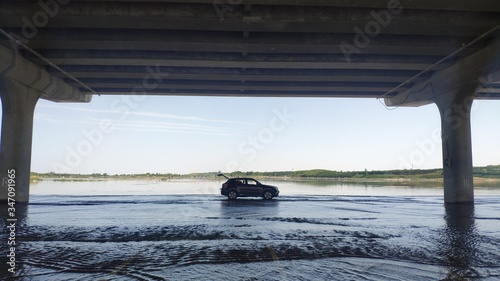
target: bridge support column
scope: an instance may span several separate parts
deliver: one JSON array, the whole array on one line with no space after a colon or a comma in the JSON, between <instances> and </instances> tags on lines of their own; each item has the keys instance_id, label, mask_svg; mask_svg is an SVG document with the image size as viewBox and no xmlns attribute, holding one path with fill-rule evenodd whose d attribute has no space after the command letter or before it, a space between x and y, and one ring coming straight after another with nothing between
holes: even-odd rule
<instances>
[{"instance_id":1,"label":"bridge support column","mask_svg":"<svg viewBox=\"0 0 500 281\"><path fill-rule=\"evenodd\" d=\"M444 199L445 203L474 203L473 174L473 167L471 137L470 114L476 88L476 84L471 86L463 87L439 96L434 99L439 109L441 117L442 135L443 166L444 186Z\"/></svg>"},{"instance_id":2,"label":"bridge support column","mask_svg":"<svg viewBox=\"0 0 500 281\"><path fill-rule=\"evenodd\" d=\"M2 119L1 136L0 159L0 176L2 183L0 190L0 199L3 203L8 199L7 176L13 176L15 172L15 195L16 203L27 203L29 199L30 171L31 161L33 121L35 106L40 97L40 93L18 82L13 81L9 79L0 79L0 96L2 103Z\"/></svg>"}]
</instances>

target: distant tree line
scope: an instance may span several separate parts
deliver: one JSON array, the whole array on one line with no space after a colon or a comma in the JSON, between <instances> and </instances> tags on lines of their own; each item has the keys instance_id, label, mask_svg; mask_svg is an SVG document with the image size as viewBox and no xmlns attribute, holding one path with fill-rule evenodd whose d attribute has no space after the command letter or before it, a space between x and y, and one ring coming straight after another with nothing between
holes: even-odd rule
<instances>
[{"instance_id":1,"label":"distant tree line","mask_svg":"<svg viewBox=\"0 0 500 281\"><path fill-rule=\"evenodd\" d=\"M500 178L500 165L488 165L490 166L480 167L475 167L474 170L474 175L479 177L496 178Z\"/></svg>"},{"instance_id":2,"label":"distant tree line","mask_svg":"<svg viewBox=\"0 0 500 281\"><path fill-rule=\"evenodd\" d=\"M321 169L315 169L311 170L286 171L266 172L253 172L255 171L244 172L238 171L225 174L230 177L268 177L312 178L378 178L382 179L393 178L418 178L427 179L442 178L442 169L391 170L373 171L363 170L365 171L337 171ZM143 179L147 178L164 180L167 179L190 178L216 178L216 172L199 173L183 174L185 175L170 173L153 173L131 174L124 174L108 175L107 173L75 174L43 173L39 173L31 172L32 179L55 178L90 179ZM473 171L475 177L490 178L500 178L500 165L490 165L482 167L474 167Z\"/></svg>"},{"instance_id":3,"label":"distant tree line","mask_svg":"<svg viewBox=\"0 0 500 281\"><path fill-rule=\"evenodd\" d=\"M315 169L313 170L285 171L277 172L236 172L230 173L230 177L280 177L303 178L390 178L419 175L433 177L441 176L441 173L439 169L422 170L398 170L376 171L338 171L319 169Z\"/></svg>"},{"instance_id":4,"label":"distant tree line","mask_svg":"<svg viewBox=\"0 0 500 281\"><path fill-rule=\"evenodd\" d=\"M303 178L382 178L425 178L429 179L436 178L442 178L443 170L441 169L433 169L391 170L369 171L366 170L362 171L337 171L321 169L315 169L311 170L288 171L270 172L241 172L239 171L227 174L228 176L235 177L280 177ZM489 165L491 166L478 167L473 168L474 176L488 178L500 178L500 165Z\"/></svg>"},{"instance_id":5,"label":"distant tree line","mask_svg":"<svg viewBox=\"0 0 500 281\"><path fill-rule=\"evenodd\" d=\"M137 178L180 178L183 176L179 174L168 173L162 174L164 173L153 173L131 174L120 174L110 175L106 173L79 174L54 173L40 173L32 172L31 175L32 178L63 178L82 179L93 178L95 179L128 178L132 179Z\"/></svg>"}]
</instances>

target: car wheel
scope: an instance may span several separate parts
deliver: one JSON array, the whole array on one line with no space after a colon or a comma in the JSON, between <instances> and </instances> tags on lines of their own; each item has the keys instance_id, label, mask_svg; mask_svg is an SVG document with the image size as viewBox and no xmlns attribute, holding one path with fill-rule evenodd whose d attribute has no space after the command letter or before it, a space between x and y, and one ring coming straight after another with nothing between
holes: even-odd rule
<instances>
[{"instance_id":1,"label":"car wheel","mask_svg":"<svg viewBox=\"0 0 500 281\"><path fill-rule=\"evenodd\" d=\"M265 190L262 196L264 200L271 200L273 197L273 193L269 190Z\"/></svg>"},{"instance_id":2,"label":"car wheel","mask_svg":"<svg viewBox=\"0 0 500 281\"><path fill-rule=\"evenodd\" d=\"M237 196L237 192L235 190L231 190L227 193L229 194L227 195L229 200L236 200Z\"/></svg>"}]
</instances>

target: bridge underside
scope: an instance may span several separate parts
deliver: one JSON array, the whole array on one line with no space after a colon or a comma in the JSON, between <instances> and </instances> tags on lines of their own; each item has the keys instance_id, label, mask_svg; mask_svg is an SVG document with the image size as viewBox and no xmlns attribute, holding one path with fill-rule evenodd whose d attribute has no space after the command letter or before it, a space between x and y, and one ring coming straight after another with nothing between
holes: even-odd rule
<instances>
[{"instance_id":1,"label":"bridge underside","mask_svg":"<svg viewBox=\"0 0 500 281\"><path fill-rule=\"evenodd\" d=\"M500 2L493 0L457 1L338 0L292 1L277 0L221 1L205 0L119 1L7 0L0 3L0 28L10 35L0 35L3 54L12 53L0 58L0 81L4 111L0 160L1 177L13 165L29 175L30 152L21 158L4 144L14 144L18 138L29 138L18 151L31 151L31 129L15 134L4 134L16 126L31 127L33 106L25 100L19 108L14 105L12 96L23 95L23 91L34 91L40 98L61 102L89 102L93 94L108 95L170 95L294 97L338 97L383 98L388 106L414 106L437 103L443 122L443 157L446 202L472 202L472 154L470 150L470 126L468 110L473 99L500 99L500 79L498 33L500 22ZM20 64L43 76L37 80L18 77ZM29 201L26 192L18 201ZM41 81L58 87L40 86ZM11 37L26 45L20 47ZM464 109L456 112L457 106Z\"/></svg>"}]
</instances>

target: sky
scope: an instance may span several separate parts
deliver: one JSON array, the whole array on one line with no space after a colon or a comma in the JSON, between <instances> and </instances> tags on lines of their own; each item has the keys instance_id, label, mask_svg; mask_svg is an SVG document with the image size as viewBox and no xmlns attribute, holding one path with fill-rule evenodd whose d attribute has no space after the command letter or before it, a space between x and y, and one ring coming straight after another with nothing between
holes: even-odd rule
<instances>
[{"instance_id":1,"label":"sky","mask_svg":"<svg viewBox=\"0 0 500 281\"><path fill-rule=\"evenodd\" d=\"M56 103L44 100L39 101L36 108L33 134L32 171L43 172L129 174L136 173L186 173L220 171L286 171L312 169L327 169L340 171L438 168L442 166L439 111L435 105L416 107L405 107L389 110L378 99L314 98L270 98L144 96L94 96L90 103ZM500 164L500 101L475 101L472 114L472 133L474 166Z\"/></svg>"}]
</instances>

